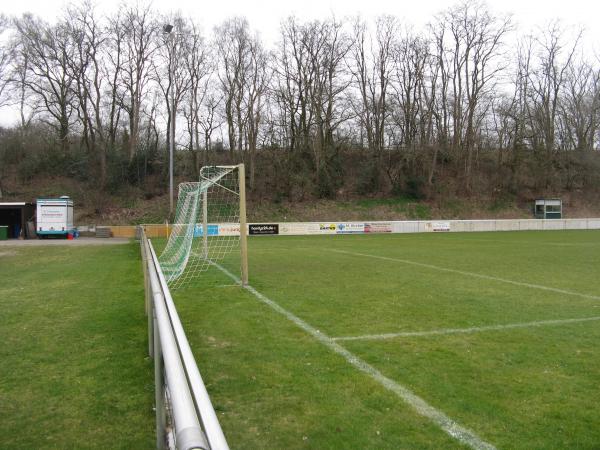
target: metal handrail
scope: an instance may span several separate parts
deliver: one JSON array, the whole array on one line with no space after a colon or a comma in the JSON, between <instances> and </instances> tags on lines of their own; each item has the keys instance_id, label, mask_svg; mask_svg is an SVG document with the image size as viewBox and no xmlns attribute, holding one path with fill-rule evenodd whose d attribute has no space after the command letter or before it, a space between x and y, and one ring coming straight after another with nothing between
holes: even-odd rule
<instances>
[{"instance_id":1,"label":"metal handrail","mask_svg":"<svg viewBox=\"0 0 600 450\"><path fill-rule=\"evenodd\" d=\"M166 429L165 383L168 390L173 422L173 436L176 448L182 450L200 449L213 450L229 450L228 446L190 347L153 247L142 228L141 233L141 243L146 291L146 311L148 316L149 353L155 362L155 372L157 448L165 448L169 440Z\"/></svg>"}]
</instances>

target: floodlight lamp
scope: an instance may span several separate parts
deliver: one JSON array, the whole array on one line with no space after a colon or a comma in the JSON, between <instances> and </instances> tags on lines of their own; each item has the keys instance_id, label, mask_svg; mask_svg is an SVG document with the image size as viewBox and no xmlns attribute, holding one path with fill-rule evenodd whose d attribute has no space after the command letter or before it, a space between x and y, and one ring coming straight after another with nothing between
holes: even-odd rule
<instances>
[{"instance_id":1,"label":"floodlight lamp","mask_svg":"<svg viewBox=\"0 0 600 450\"><path fill-rule=\"evenodd\" d=\"M171 32L173 29L173 25L169 24L165 24L163 28L163 31L166 33L171 33Z\"/></svg>"}]
</instances>

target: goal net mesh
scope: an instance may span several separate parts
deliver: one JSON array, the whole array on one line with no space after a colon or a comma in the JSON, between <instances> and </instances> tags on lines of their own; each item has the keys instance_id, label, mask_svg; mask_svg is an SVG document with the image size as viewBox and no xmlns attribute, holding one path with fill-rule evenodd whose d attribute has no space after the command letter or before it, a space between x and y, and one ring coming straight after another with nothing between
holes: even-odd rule
<instances>
[{"instance_id":1,"label":"goal net mesh","mask_svg":"<svg viewBox=\"0 0 600 450\"><path fill-rule=\"evenodd\" d=\"M175 217L166 246L159 258L160 265L169 287L175 289L188 285L202 273L217 264L222 264L231 270L239 271L240 237L240 205L238 171L237 167L217 166L205 166L200 170L200 182L187 182L179 184L178 198Z\"/></svg>"}]
</instances>

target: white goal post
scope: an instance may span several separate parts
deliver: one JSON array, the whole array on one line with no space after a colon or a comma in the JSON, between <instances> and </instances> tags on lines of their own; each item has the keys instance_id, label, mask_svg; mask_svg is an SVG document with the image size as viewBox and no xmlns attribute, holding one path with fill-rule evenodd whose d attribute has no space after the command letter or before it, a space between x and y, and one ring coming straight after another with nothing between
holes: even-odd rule
<instances>
[{"instance_id":1,"label":"white goal post","mask_svg":"<svg viewBox=\"0 0 600 450\"><path fill-rule=\"evenodd\" d=\"M245 176L244 164L232 166L204 166L200 172L200 180L196 182L187 182L179 184L177 207L167 244L158 260L170 288L175 289L188 284L214 265L224 265L235 272L239 271L243 286L248 284Z\"/></svg>"}]
</instances>

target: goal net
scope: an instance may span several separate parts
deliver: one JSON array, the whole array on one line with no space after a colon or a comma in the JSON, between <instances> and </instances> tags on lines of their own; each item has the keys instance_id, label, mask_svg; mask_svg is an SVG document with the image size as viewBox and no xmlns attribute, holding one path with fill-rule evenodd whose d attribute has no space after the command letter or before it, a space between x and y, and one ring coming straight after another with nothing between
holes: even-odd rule
<instances>
[{"instance_id":1,"label":"goal net","mask_svg":"<svg viewBox=\"0 0 600 450\"><path fill-rule=\"evenodd\" d=\"M241 164L237 166L204 166L200 172L200 181L180 183L175 217L166 246L159 258L160 265L169 287L175 289L187 285L203 272L216 265L224 265L235 272L240 271L242 283L247 284L246 241L246 233L239 232L246 229L245 206L244 168Z\"/></svg>"}]
</instances>

